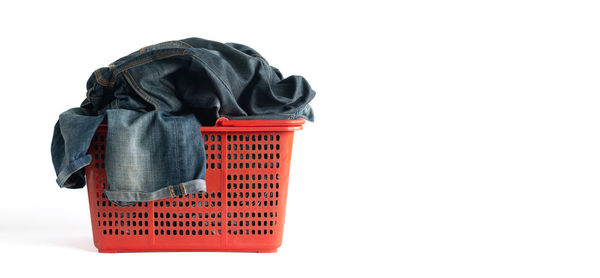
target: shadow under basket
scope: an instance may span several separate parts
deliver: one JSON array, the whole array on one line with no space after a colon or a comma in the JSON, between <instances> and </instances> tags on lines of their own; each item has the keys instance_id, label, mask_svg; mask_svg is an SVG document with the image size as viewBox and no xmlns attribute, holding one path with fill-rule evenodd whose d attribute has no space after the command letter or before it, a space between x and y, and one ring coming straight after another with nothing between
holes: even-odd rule
<instances>
[{"instance_id":1,"label":"shadow under basket","mask_svg":"<svg viewBox=\"0 0 600 278\"><path fill-rule=\"evenodd\" d=\"M207 169L206 173L207 193L189 194L178 197L138 203L129 207L115 206L101 194L106 188L106 176L104 167L106 126L102 125L97 131L90 146L89 152L92 156L92 162L85 168L94 243L99 252L193 251L274 252L281 246L284 224L290 162L294 131L302 128L304 120L229 120L222 118L212 127L201 127L206 153Z\"/></svg>"}]
</instances>

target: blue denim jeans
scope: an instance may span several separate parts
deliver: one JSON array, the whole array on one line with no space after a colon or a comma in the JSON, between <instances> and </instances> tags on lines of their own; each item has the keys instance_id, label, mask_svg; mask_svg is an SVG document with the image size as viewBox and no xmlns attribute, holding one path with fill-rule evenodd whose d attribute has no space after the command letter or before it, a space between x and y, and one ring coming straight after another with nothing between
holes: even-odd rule
<instances>
[{"instance_id":1,"label":"blue denim jeans","mask_svg":"<svg viewBox=\"0 0 600 278\"><path fill-rule=\"evenodd\" d=\"M312 109L308 104L315 94L306 80L299 76L291 76L284 79L278 69L269 65L265 59L254 50L244 45L230 43L226 44L197 38L183 40L166 42L142 48L116 61L109 66L96 70L88 80L86 97L80 107L67 110L61 114L55 128L51 146L51 152L59 187L80 188L85 185L84 167L91 162L91 156L87 152L94 134L100 123L106 121L108 125L105 160L107 179L106 197L117 205L126 206L137 202L154 200L206 191L205 179L206 170L204 148L199 127L203 125L213 125L217 118L222 117L233 119L293 119L301 117L313 121Z\"/></svg>"}]
</instances>

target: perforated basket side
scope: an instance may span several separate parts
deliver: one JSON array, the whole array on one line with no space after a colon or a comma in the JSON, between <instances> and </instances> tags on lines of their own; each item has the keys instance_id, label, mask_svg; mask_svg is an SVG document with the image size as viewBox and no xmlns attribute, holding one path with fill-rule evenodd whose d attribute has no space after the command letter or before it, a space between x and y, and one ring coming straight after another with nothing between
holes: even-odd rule
<instances>
[{"instance_id":1,"label":"perforated basket side","mask_svg":"<svg viewBox=\"0 0 600 278\"><path fill-rule=\"evenodd\" d=\"M130 207L117 207L101 195L106 186L106 176L104 168L104 144L106 140L106 126L102 127L98 130L90 148L93 160L86 170L94 244L102 252L137 251L247 251L270 252L275 251L281 244L285 215L289 169L294 129L298 129L296 122L287 127L280 124L273 127L253 126L201 127L206 150L207 174L207 192L203 194L190 194L180 197L139 203Z\"/></svg>"}]
</instances>

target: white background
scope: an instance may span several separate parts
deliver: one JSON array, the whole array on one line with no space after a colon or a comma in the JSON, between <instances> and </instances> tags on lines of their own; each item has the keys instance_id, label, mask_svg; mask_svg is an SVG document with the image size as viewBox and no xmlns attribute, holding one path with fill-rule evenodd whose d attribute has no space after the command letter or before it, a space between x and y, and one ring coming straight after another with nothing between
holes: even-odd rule
<instances>
[{"instance_id":1,"label":"white background","mask_svg":"<svg viewBox=\"0 0 600 278\"><path fill-rule=\"evenodd\" d=\"M595 1L368 1L364 3L315 1L218 3L169 1L100 1L96 2L26 1L0 4L0 87L1 105L0 176L0 276L91 277L361 277L598 277L600 273L600 131L600 10ZM146 45L194 36L225 42L239 42L255 48L285 75L304 75L318 94L312 103L317 121L296 134L293 156L284 241L277 254L230 253L159 253L99 254L93 246L86 190L58 189L50 156L51 132L60 112L79 105L85 96L85 84L92 71Z\"/></svg>"}]
</instances>

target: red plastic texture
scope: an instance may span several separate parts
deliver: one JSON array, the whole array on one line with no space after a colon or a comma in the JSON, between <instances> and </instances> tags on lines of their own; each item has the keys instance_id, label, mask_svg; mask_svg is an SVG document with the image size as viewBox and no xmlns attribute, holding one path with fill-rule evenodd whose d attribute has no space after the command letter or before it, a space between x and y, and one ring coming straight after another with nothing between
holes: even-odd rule
<instances>
[{"instance_id":1,"label":"red plastic texture","mask_svg":"<svg viewBox=\"0 0 600 278\"><path fill-rule=\"evenodd\" d=\"M284 224L290 161L294 131L302 128L303 120L278 121L273 120L231 121L221 118L214 127L201 127L207 157L207 192L202 194L190 194L179 197L139 203L130 207L118 207L103 197L102 193L106 186L106 176L104 166L104 147L106 136L106 126L101 126L97 131L89 150L93 160L85 169L86 174L94 244L100 252L190 251L274 252L281 246Z\"/></svg>"}]
</instances>

